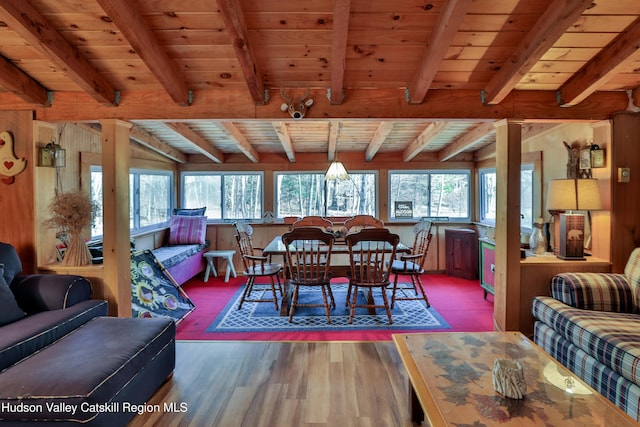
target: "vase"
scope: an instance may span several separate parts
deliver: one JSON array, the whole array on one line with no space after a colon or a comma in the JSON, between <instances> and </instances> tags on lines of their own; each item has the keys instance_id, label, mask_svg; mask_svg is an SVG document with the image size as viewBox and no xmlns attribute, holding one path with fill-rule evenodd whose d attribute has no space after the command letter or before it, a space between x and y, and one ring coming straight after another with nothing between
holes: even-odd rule
<instances>
[{"instance_id":1,"label":"vase","mask_svg":"<svg viewBox=\"0 0 640 427\"><path fill-rule=\"evenodd\" d=\"M533 253L537 255L541 255L545 253L547 246L547 242L544 231L544 226L542 218L538 218L534 223L532 232L529 241L530 248Z\"/></svg>"},{"instance_id":2,"label":"vase","mask_svg":"<svg viewBox=\"0 0 640 427\"><path fill-rule=\"evenodd\" d=\"M92 263L92 256L85 242L81 232L72 232L62 261L62 264L68 266L84 266Z\"/></svg>"}]
</instances>

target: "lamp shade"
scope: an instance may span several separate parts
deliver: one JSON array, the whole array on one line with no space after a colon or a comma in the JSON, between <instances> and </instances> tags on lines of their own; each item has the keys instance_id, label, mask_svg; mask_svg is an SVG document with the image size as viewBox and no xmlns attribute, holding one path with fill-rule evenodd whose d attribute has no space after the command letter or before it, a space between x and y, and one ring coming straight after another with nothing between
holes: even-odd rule
<instances>
[{"instance_id":1,"label":"lamp shade","mask_svg":"<svg viewBox=\"0 0 640 427\"><path fill-rule=\"evenodd\" d=\"M596 179L558 179L549 181L547 197L547 210L601 210L602 206L598 182Z\"/></svg>"},{"instance_id":2,"label":"lamp shade","mask_svg":"<svg viewBox=\"0 0 640 427\"><path fill-rule=\"evenodd\" d=\"M331 164L325 174L325 180L345 180L349 178L348 173L342 162L338 161L331 162Z\"/></svg>"}]
</instances>

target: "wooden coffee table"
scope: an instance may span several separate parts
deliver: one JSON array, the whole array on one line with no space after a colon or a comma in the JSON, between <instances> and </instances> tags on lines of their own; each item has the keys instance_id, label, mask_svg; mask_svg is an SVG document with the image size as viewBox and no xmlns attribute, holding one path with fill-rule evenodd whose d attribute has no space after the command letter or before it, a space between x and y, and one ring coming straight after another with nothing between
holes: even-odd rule
<instances>
[{"instance_id":1,"label":"wooden coffee table","mask_svg":"<svg viewBox=\"0 0 640 427\"><path fill-rule=\"evenodd\" d=\"M632 418L585 384L531 341L518 332L438 333L395 334L393 338L409 377L410 409L413 421L420 422L426 418L432 427L447 426L581 426L639 426ZM524 366L527 389L526 397L520 400L503 397L494 390L492 379L493 364L496 358L520 360Z\"/></svg>"}]
</instances>

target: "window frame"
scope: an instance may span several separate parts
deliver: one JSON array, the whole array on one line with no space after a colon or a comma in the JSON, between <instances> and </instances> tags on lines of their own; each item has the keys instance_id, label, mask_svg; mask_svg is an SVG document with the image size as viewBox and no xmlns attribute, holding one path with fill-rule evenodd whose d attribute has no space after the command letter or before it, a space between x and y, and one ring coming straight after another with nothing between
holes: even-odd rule
<instances>
[{"instance_id":1,"label":"window frame","mask_svg":"<svg viewBox=\"0 0 640 427\"><path fill-rule=\"evenodd\" d=\"M531 171L531 191L530 200L532 220L528 222L524 222L525 218L521 216L520 227L521 232L526 233L530 233L532 230L532 225L535 218L535 201L534 199L536 191L535 162L521 163L520 169L521 183L522 181L522 173L525 171ZM497 174L496 168L493 167L478 168L478 196L479 222L486 225L495 226L495 219L488 219L483 216L486 201L482 194L483 187L483 176L490 173ZM521 184L520 193L521 200L520 204L522 209L523 204L522 201L523 199L522 186Z\"/></svg>"},{"instance_id":2,"label":"window frame","mask_svg":"<svg viewBox=\"0 0 640 427\"><path fill-rule=\"evenodd\" d=\"M205 213L208 223L228 223L243 220L260 220L264 217L265 211L265 186L264 171L181 171L179 184L180 192L180 206L185 208L185 176L221 176L221 207L220 205L221 218L213 218L207 214L210 210L208 205ZM225 195L224 189L225 183L225 176L239 176L237 175L260 176L260 186L259 190L260 194L260 217L252 218L226 218Z\"/></svg>"},{"instance_id":3,"label":"window frame","mask_svg":"<svg viewBox=\"0 0 640 427\"><path fill-rule=\"evenodd\" d=\"M398 222L418 222L422 220L423 216L408 218L397 218L391 214L393 214L394 205L392 199L391 182L393 174L412 174L425 175L429 177L429 191L431 191L431 187L430 176L436 174L462 174L467 175L468 183L468 194L467 198L468 214L466 217L449 217L448 222L471 222L473 208L472 207L472 190L473 186L472 179L472 170L464 168L466 169L394 169L388 171L388 199L387 197L388 207L387 217L389 223ZM438 217L436 216L432 216L431 218Z\"/></svg>"},{"instance_id":4,"label":"window frame","mask_svg":"<svg viewBox=\"0 0 640 427\"><path fill-rule=\"evenodd\" d=\"M130 168L128 173L129 193L129 212L133 207L133 226L131 226L131 214L130 217L130 234L137 234L165 227L170 223L170 218L172 210L175 204L175 197L174 184L175 176L174 171L154 169ZM140 203L140 175L153 175L168 176L170 184L169 203L166 221L147 225L145 226L140 226L140 213L139 209ZM103 169L101 165L91 165L89 169L90 195L93 201L92 174L96 172L103 173ZM103 234L97 235L91 235L91 239L101 239L104 235L104 212L102 209ZM131 180L133 176L133 192L131 188ZM103 210L103 204L101 200L100 206Z\"/></svg>"},{"instance_id":5,"label":"window frame","mask_svg":"<svg viewBox=\"0 0 640 427\"><path fill-rule=\"evenodd\" d=\"M325 170L288 170L286 171L273 171L273 185L274 217L278 219L284 219L284 216L278 216L279 197L278 192L278 175L320 175L323 180L326 172ZM374 185L373 194L375 198L374 205L374 212L372 215L377 217L379 212L379 201L380 197L379 190L379 171L375 170L349 170L349 175L367 175L365 174L373 175L374 179ZM327 183L324 181L323 190L323 210L321 215L330 218L334 217L338 218L341 216L327 216Z\"/></svg>"}]
</instances>

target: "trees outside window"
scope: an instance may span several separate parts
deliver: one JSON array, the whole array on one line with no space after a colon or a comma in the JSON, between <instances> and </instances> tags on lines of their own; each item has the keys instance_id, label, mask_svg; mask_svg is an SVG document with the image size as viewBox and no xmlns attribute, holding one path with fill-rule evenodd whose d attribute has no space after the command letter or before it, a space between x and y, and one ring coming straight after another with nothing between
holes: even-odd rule
<instances>
[{"instance_id":1,"label":"trees outside window","mask_svg":"<svg viewBox=\"0 0 640 427\"><path fill-rule=\"evenodd\" d=\"M495 224L496 216L496 191L497 185L495 168L484 168L479 171L479 191L480 221L491 224ZM533 219L534 167L532 164L523 164L521 167L521 185L520 189L521 195L521 221L520 226L523 231L531 231L534 218Z\"/></svg>"},{"instance_id":2,"label":"trees outside window","mask_svg":"<svg viewBox=\"0 0 640 427\"><path fill-rule=\"evenodd\" d=\"M206 214L209 219L219 220L250 219L258 219L262 217L263 203L263 173L228 172L222 173L198 172L183 172L182 177L182 208L194 208L207 207Z\"/></svg>"},{"instance_id":3,"label":"trees outside window","mask_svg":"<svg viewBox=\"0 0 640 427\"><path fill-rule=\"evenodd\" d=\"M415 171L389 171L389 219L419 220L423 217L445 217L458 220L469 220L471 216L470 207L470 171L440 171L419 170ZM397 207L402 207L401 212Z\"/></svg>"},{"instance_id":4,"label":"trees outside window","mask_svg":"<svg viewBox=\"0 0 640 427\"><path fill-rule=\"evenodd\" d=\"M376 185L376 174L372 172L361 173L357 172L350 172L350 178L346 180L337 180L325 181L323 172L311 173L300 173L278 172L275 177L276 185L276 209L275 216L281 218L292 216L302 217L310 215L329 216L352 216L358 214L376 215L377 196Z\"/></svg>"},{"instance_id":5,"label":"trees outside window","mask_svg":"<svg viewBox=\"0 0 640 427\"><path fill-rule=\"evenodd\" d=\"M136 170L132 169L129 174L129 184L130 198L129 202L130 224L131 231L138 231L151 228L169 221L173 198L173 173L168 171ZM90 171L90 197L97 207L94 221L91 228L91 238L104 235L103 224L103 200L102 171L101 167L93 166Z\"/></svg>"}]
</instances>

